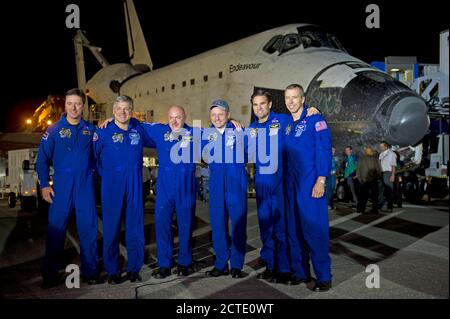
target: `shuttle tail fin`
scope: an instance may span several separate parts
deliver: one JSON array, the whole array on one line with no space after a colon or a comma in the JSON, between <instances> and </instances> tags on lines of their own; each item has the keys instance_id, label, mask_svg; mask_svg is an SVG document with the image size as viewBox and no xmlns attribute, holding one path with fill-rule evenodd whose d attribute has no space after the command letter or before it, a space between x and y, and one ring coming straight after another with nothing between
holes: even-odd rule
<instances>
[{"instance_id":1,"label":"shuttle tail fin","mask_svg":"<svg viewBox=\"0 0 450 319\"><path fill-rule=\"evenodd\" d=\"M140 23L138 17L133 1L134 0L124 0L125 18L126 22L128 43L130 60L133 65L143 64L148 65L151 71L153 68L153 64L150 55Z\"/></svg>"}]
</instances>

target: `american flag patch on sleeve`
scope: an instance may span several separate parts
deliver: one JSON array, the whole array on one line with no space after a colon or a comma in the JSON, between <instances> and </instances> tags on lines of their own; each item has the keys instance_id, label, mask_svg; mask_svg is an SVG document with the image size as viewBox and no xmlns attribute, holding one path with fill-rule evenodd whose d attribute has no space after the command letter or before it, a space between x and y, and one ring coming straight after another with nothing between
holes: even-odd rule
<instances>
[{"instance_id":1,"label":"american flag patch on sleeve","mask_svg":"<svg viewBox=\"0 0 450 319\"><path fill-rule=\"evenodd\" d=\"M49 136L49 132L47 131L43 134L42 139L43 140L47 141L47 140Z\"/></svg>"},{"instance_id":2,"label":"american flag patch on sleeve","mask_svg":"<svg viewBox=\"0 0 450 319\"><path fill-rule=\"evenodd\" d=\"M326 122L322 120L323 121L320 121L315 124L315 128L317 132L324 130L328 128Z\"/></svg>"}]
</instances>

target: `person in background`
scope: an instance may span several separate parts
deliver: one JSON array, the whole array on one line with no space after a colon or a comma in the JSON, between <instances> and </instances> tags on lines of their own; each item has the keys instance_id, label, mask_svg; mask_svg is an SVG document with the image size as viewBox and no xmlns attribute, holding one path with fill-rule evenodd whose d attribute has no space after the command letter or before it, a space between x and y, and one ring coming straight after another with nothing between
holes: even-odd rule
<instances>
[{"instance_id":1,"label":"person in background","mask_svg":"<svg viewBox=\"0 0 450 319\"><path fill-rule=\"evenodd\" d=\"M334 204L334 196L337 182L336 178L337 164L337 159L335 155L336 149L335 147L332 147L332 161L330 175L326 180L326 190L328 206L328 209L333 210L335 209Z\"/></svg>"},{"instance_id":2,"label":"person in background","mask_svg":"<svg viewBox=\"0 0 450 319\"><path fill-rule=\"evenodd\" d=\"M196 198L202 200L203 202L202 194L201 175L201 165L199 164L197 164L195 168L195 175L196 193Z\"/></svg>"},{"instance_id":3,"label":"person in background","mask_svg":"<svg viewBox=\"0 0 450 319\"><path fill-rule=\"evenodd\" d=\"M394 152L390 149L390 145L386 141L382 141L379 145L380 153L379 158L383 174L382 182L383 182L383 196L381 197L381 201L379 205L381 210L384 211L383 208L385 201L387 201L387 208L389 213L393 212L393 191L396 171L397 163L397 158Z\"/></svg>"},{"instance_id":4,"label":"person in background","mask_svg":"<svg viewBox=\"0 0 450 319\"><path fill-rule=\"evenodd\" d=\"M149 194L151 185L150 186L151 180L151 175L150 168L145 166L143 166L143 205L145 208L145 204L146 198Z\"/></svg>"},{"instance_id":5,"label":"person in background","mask_svg":"<svg viewBox=\"0 0 450 319\"><path fill-rule=\"evenodd\" d=\"M356 172L358 161L357 156L353 152L352 146L346 146L344 152L346 156L343 163L344 167L343 172L344 170L344 178L346 182L350 189L352 196L352 201L354 206L357 207L358 202L357 189L357 185Z\"/></svg>"},{"instance_id":6,"label":"person in background","mask_svg":"<svg viewBox=\"0 0 450 319\"><path fill-rule=\"evenodd\" d=\"M369 194L371 194L372 208L370 213L377 214L378 212L378 182L381 176L381 167L377 157L374 154L374 150L370 147L366 147L364 150L364 155L359 159L358 164L356 175L359 181L360 191L360 195L357 208L357 212L362 214L366 212L365 211Z\"/></svg>"},{"instance_id":7,"label":"person in background","mask_svg":"<svg viewBox=\"0 0 450 319\"><path fill-rule=\"evenodd\" d=\"M396 175L395 176L394 187L393 200L397 207L400 208L402 207L402 185L403 173L402 168L403 170L404 163L400 158L400 154L396 151L394 151L397 157Z\"/></svg>"},{"instance_id":8,"label":"person in background","mask_svg":"<svg viewBox=\"0 0 450 319\"><path fill-rule=\"evenodd\" d=\"M201 170L202 188L202 198L203 202L207 202L208 201L209 187L209 170L205 163L204 165L203 163Z\"/></svg>"}]
</instances>

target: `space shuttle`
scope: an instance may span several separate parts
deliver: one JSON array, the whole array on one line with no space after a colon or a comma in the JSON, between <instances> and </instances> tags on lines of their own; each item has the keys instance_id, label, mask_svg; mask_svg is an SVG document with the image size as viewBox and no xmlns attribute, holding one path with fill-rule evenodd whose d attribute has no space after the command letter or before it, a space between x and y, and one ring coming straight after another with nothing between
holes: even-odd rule
<instances>
[{"instance_id":1,"label":"space shuttle","mask_svg":"<svg viewBox=\"0 0 450 319\"><path fill-rule=\"evenodd\" d=\"M116 96L125 94L133 98L135 103L135 112L144 120L151 122L167 122L166 112L169 105L180 105L186 108L188 124L200 119L203 126L209 126L209 106L212 100L219 98L228 100L231 110L231 116L247 126L253 119L250 97L256 89L264 89L270 92L273 98L273 110L280 113L288 113L284 100L284 88L291 83L301 84L305 90L307 103L320 109L331 127L334 146L340 149L349 144L354 147L373 146L383 139L400 147L417 144L427 132L429 124L426 102L407 86L385 73L350 55L335 36L320 26L308 24L292 24L274 28L158 69L154 68L144 35L132 0L124 0L130 62L126 63L109 64L96 55L103 67L86 83L79 83L80 87L84 87L88 96L101 106L104 118L112 115L112 105ZM94 54L96 47L89 47Z\"/></svg>"}]
</instances>

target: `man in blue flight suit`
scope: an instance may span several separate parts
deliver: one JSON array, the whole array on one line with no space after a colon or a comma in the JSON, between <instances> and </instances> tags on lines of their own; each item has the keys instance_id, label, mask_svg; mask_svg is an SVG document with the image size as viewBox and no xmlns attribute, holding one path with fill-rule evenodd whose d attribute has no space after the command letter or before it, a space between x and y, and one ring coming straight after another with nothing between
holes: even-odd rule
<instances>
[{"instance_id":1,"label":"man in blue flight suit","mask_svg":"<svg viewBox=\"0 0 450 319\"><path fill-rule=\"evenodd\" d=\"M118 96L113 104L114 121L104 129L98 130L94 138L94 149L98 162L102 183L102 190L103 242L103 254L105 267L109 277L108 282L114 284L122 283L121 271L119 263L119 247L122 218L125 222L125 235L128 261L127 268L127 278L132 282L141 279L139 273L144 261L144 230L142 188L143 146L149 144L145 137L144 129L135 121L130 121L133 108L133 100L127 96Z\"/></svg>"},{"instance_id":2,"label":"man in blue flight suit","mask_svg":"<svg viewBox=\"0 0 450 319\"><path fill-rule=\"evenodd\" d=\"M97 240L98 224L94 193L93 176L95 165L95 159L93 154L92 143L95 130L94 126L81 118L86 99L85 93L78 89L73 89L66 92L65 105L65 112L57 123L49 127L43 136L39 149L37 161L37 171L43 198L50 204L48 219L48 232L43 269L43 288L48 288L57 285L59 280L58 274L60 267L68 221L75 210L78 235L80 239L81 271L83 278L90 284L99 283ZM50 184L50 165L54 168L53 184Z\"/></svg>"},{"instance_id":3,"label":"man in blue flight suit","mask_svg":"<svg viewBox=\"0 0 450 319\"><path fill-rule=\"evenodd\" d=\"M172 233L173 213L176 212L179 241L179 251L177 263L177 275L186 276L192 272L192 225L195 214L196 201L195 194L196 190L195 175L196 163L199 159L200 155L201 130L185 124L186 116L184 109L180 106L171 106L168 111L168 124L160 124L140 123L148 137L155 143L158 155L158 178L156 184L155 220L156 228L157 256L159 269L155 270L152 275L156 278L161 279L171 275L171 269L173 265L173 237Z\"/></svg>"},{"instance_id":4,"label":"man in blue flight suit","mask_svg":"<svg viewBox=\"0 0 450 319\"><path fill-rule=\"evenodd\" d=\"M291 116L286 114L279 114L271 111L272 101L270 93L263 90L257 90L251 97L253 111L257 119L250 125L249 136L250 155L254 150L254 157L256 168L256 175L255 179L257 208L261 239L263 245L260 252L261 258L266 266L265 271L257 275L257 278L285 284L289 283L290 275L290 265L287 250L287 242L285 218L285 197L283 168L284 158L283 154L284 132L287 126L291 121ZM309 107L307 116L317 114L319 110Z\"/></svg>"},{"instance_id":5,"label":"man in blue flight suit","mask_svg":"<svg viewBox=\"0 0 450 319\"><path fill-rule=\"evenodd\" d=\"M311 259L317 279L310 288L314 291L328 291L331 287L331 260L329 254L329 226L327 204L327 200L325 196L325 182L330 173L332 153L331 148L331 135L327 124L322 115L317 115L306 117L305 97L303 88L299 84L288 85L285 91L285 103L291 113L293 121L286 129L287 179L287 189L289 190L287 216L292 274L291 284L297 284L311 281L311 275L309 261Z\"/></svg>"},{"instance_id":6,"label":"man in blue flight suit","mask_svg":"<svg viewBox=\"0 0 450 319\"><path fill-rule=\"evenodd\" d=\"M210 194L210 221L212 229L213 246L216 257L214 268L206 272L206 276L215 277L229 275L229 263L231 264L231 274L233 278L240 278L244 276L242 270L244 263L246 248L247 202L247 173L245 167L247 162L246 145L247 140L243 131L237 131L230 120L230 111L228 103L223 100L214 100L211 105L210 110L211 128L204 130L202 136L202 157L209 164L210 172L209 188ZM230 217L232 227L231 238L228 229L228 223Z\"/></svg>"}]
</instances>

